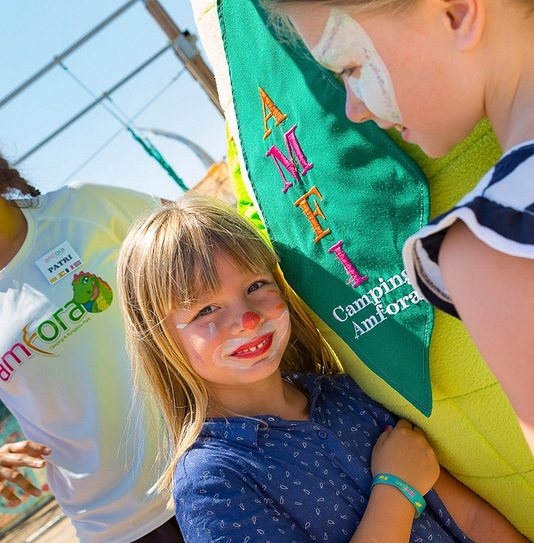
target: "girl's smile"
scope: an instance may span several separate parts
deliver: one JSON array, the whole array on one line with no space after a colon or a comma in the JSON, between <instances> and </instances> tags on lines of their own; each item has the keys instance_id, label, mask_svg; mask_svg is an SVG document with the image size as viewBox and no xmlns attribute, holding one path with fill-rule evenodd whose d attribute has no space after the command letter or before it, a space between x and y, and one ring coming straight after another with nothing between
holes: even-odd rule
<instances>
[{"instance_id":1,"label":"girl's smile","mask_svg":"<svg viewBox=\"0 0 534 543\"><path fill-rule=\"evenodd\" d=\"M271 347L273 334L271 333L263 336L258 340L253 341L246 344L237 349L229 356L241 357L250 357L259 356L263 354Z\"/></svg>"},{"instance_id":2,"label":"girl's smile","mask_svg":"<svg viewBox=\"0 0 534 543\"><path fill-rule=\"evenodd\" d=\"M249 369L259 364L267 364L277 357L281 348L283 353L284 348L280 343L286 338L285 333L279 333L290 329L289 312L286 308L277 318L269 320L261 324L261 328L257 330L254 339L250 341L248 337L244 339L240 337L227 340L217 347L213 353L212 360L214 364L223 367L230 367L243 370Z\"/></svg>"}]
</instances>

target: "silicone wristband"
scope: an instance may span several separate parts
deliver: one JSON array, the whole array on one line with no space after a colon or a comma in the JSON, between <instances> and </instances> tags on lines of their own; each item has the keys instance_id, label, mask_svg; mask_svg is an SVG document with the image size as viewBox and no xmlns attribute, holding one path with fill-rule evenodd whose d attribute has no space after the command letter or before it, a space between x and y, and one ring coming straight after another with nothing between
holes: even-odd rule
<instances>
[{"instance_id":1,"label":"silicone wristband","mask_svg":"<svg viewBox=\"0 0 534 543\"><path fill-rule=\"evenodd\" d=\"M384 484L396 487L407 497L414 506L416 510L416 519L422 513L426 506L426 502L423 496L416 490L401 479L390 474L380 474L375 476L371 485L371 489L377 484Z\"/></svg>"}]
</instances>

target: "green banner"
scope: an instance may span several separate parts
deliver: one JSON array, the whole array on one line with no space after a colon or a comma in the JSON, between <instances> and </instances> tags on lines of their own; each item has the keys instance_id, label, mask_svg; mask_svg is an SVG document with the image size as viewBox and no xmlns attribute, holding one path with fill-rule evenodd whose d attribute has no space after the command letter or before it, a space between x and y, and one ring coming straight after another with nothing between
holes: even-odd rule
<instances>
[{"instance_id":1,"label":"green banner","mask_svg":"<svg viewBox=\"0 0 534 543\"><path fill-rule=\"evenodd\" d=\"M372 122L355 126L344 115L345 90L334 76L320 67L296 42L280 44L265 23L266 17L257 0L219 0L218 11L229 70L242 153L248 177L274 247L281 258L284 274L299 296L354 350L364 363L428 417L432 409L432 396L429 376L428 350L433 324L433 311L408 282L401 255L404 240L428 221L429 197L427 180L417 164L395 145L389 136Z\"/></svg>"}]
</instances>

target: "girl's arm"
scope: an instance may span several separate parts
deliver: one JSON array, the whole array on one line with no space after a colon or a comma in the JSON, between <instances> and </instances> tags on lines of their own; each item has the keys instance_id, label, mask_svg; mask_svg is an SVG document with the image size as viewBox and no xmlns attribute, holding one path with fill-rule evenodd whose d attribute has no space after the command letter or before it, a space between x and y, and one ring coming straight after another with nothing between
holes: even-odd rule
<instances>
[{"instance_id":1,"label":"girl's arm","mask_svg":"<svg viewBox=\"0 0 534 543\"><path fill-rule=\"evenodd\" d=\"M368 505L359 525L349 543L409 543L415 511L414 507L404 495L396 488L384 485L376 485L372 490Z\"/></svg>"},{"instance_id":2,"label":"girl's arm","mask_svg":"<svg viewBox=\"0 0 534 543\"><path fill-rule=\"evenodd\" d=\"M428 443L422 431L403 418L397 423L396 427L383 432L373 450L371 469L374 476L385 473L397 476L424 495L432 488L440 473L440 468L433 450ZM387 485L380 484L373 487L368 505L358 528L349 543L408 543L416 509L398 488Z\"/></svg>"},{"instance_id":3,"label":"girl's arm","mask_svg":"<svg viewBox=\"0 0 534 543\"><path fill-rule=\"evenodd\" d=\"M440 476L434 487L436 491L459 528L476 543L528 543L528 540L524 537L494 508L461 483L452 477L446 470L442 468Z\"/></svg>"},{"instance_id":4,"label":"girl's arm","mask_svg":"<svg viewBox=\"0 0 534 543\"><path fill-rule=\"evenodd\" d=\"M476 543L528 543L527 539L520 534L499 512L454 478L445 470L440 468L435 455L421 430L402 418L394 428L383 432L374 448L371 464L371 469L374 476L384 473L395 475L424 495L433 487L457 525L464 533ZM415 508L398 488L381 484L373 487L368 505L358 528L349 543L409 543L415 512Z\"/></svg>"},{"instance_id":5,"label":"girl's arm","mask_svg":"<svg viewBox=\"0 0 534 543\"><path fill-rule=\"evenodd\" d=\"M508 396L518 417L530 449L534 453L534 401L532 393L534 387L534 260L510 256L495 250L478 239L462 221L457 221L450 228L445 237L439 255L439 262L443 278L454 304L477 348Z\"/></svg>"}]
</instances>

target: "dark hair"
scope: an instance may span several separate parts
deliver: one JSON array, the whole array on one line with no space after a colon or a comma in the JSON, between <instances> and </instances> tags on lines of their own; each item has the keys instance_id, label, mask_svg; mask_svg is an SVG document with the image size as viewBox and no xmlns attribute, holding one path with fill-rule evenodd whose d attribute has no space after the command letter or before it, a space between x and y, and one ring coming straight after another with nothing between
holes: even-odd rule
<instances>
[{"instance_id":1,"label":"dark hair","mask_svg":"<svg viewBox=\"0 0 534 543\"><path fill-rule=\"evenodd\" d=\"M16 169L12 168L0 152L0 196L8 196L10 200L12 197L25 196L34 197L39 195L40 191L28 183L20 174Z\"/></svg>"}]
</instances>

